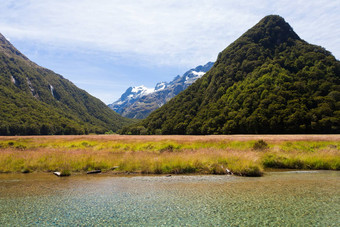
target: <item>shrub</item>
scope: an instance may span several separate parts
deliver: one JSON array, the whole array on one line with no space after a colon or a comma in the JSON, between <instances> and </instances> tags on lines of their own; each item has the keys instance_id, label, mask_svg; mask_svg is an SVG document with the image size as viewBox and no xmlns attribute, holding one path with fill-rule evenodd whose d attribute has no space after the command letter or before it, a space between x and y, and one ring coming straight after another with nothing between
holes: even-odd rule
<instances>
[{"instance_id":1,"label":"shrub","mask_svg":"<svg viewBox=\"0 0 340 227\"><path fill-rule=\"evenodd\" d=\"M164 148L160 149L160 153L167 152L173 152L175 148L174 146L170 144L170 145L165 146Z\"/></svg>"},{"instance_id":2,"label":"shrub","mask_svg":"<svg viewBox=\"0 0 340 227\"><path fill-rule=\"evenodd\" d=\"M116 134L111 130L104 133L107 135Z\"/></svg>"},{"instance_id":3,"label":"shrub","mask_svg":"<svg viewBox=\"0 0 340 227\"><path fill-rule=\"evenodd\" d=\"M255 150L264 150L269 148L268 144L263 140L261 139L254 143L253 148Z\"/></svg>"}]
</instances>

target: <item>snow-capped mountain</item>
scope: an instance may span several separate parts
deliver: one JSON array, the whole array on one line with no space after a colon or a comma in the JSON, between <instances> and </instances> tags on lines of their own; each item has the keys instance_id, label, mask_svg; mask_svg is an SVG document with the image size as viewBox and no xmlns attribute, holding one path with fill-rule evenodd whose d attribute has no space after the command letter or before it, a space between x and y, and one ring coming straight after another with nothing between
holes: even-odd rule
<instances>
[{"instance_id":1,"label":"snow-capped mountain","mask_svg":"<svg viewBox=\"0 0 340 227\"><path fill-rule=\"evenodd\" d=\"M116 102L113 103L108 105L109 107L115 111L120 114L122 114L126 106L128 106L132 104L138 99L141 97L152 93L156 90L152 88L148 88L143 85L140 86L134 87L129 87Z\"/></svg>"},{"instance_id":2,"label":"snow-capped mountain","mask_svg":"<svg viewBox=\"0 0 340 227\"><path fill-rule=\"evenodd\" d=\"M163 105L175 96L204 75L213 66L214 62L209 62L203 66L199 66L195 68L188 71L181 76L177 76L170 82L161 82L156 84L155 88L148 88L144 86L133 87L129 87L125 92L119 99L108 106L115 111L125 117L132 118L142 119L146 117L153 111L157 109Z\"/></svg>"}]
</instances>

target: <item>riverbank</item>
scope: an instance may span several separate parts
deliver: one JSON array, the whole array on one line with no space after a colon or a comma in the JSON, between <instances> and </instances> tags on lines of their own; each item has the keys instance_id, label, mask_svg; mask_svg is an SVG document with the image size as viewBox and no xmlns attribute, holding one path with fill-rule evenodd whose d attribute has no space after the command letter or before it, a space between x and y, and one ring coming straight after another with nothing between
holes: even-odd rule
<instances>
[{"instance_id":1,"label":"riverbank","mask_svg":"<svg viewBox=\"0 0 340 227\"><path fill-rule=\"evenodd\" d=\"M0 137L0 173L6 173L21 172L25 173L34 172L45 172L64 171L72 173L85 173L89 171L99 169L105 172L116 174L125 174L129 173L148 174L225 174L229 171L236 175L245 176L261 176L268 169L295 169L318 170L340 170L340 135L248 135L226 136L130 136L108 135L96 136L40 136L18 137Z\"/></svg>"}]
</instances>

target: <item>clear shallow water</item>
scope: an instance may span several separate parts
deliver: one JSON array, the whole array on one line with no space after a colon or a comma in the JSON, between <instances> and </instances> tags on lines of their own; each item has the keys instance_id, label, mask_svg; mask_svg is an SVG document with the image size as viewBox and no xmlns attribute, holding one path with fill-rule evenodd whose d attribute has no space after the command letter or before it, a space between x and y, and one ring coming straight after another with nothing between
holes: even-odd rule
<instances>
[{"instance_id":1,"label":"clear shallow water","mask_svg":"<svg viewBox=\"0 0 340 227\"><path fill-rule=\"evenodd\" d=\"M323 171L303 172L284 172L269 173L260 178L249 178L229 176L180 176L116 177L104 175L88 176L73 176L66 178L59 178L49 174L0 174L0 226L68 226L72 225L103 226L217 226L340 226L340 172Z\"/></svg>"}]
</instances>

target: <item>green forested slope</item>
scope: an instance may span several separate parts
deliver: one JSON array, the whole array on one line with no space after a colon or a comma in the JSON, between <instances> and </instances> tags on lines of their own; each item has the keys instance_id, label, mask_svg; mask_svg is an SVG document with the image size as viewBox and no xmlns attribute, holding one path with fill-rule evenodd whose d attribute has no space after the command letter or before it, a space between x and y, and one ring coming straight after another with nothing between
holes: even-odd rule
<instances>
[{"instance_id":1,"label":"green forested slope","mask_svg":"<svg viewBox=\"0 0 340 227\"><path fill-rule=\"evenodd\" d=\"M109 130L115 131L132 121L118 115L99 100L86 92L78 88L72 83L61 76L51 71L34 64L17 50L0 34L0 135L28 135L51 134L73 134L102 133Z\"/></svg>"},{"instance_id":2,"label":"green forested slope","mask_svg":"<svg viewBox=\"0 0 340 227\"><path fill-rule=\"evenodd\" d=\"M285 20L278 16L267 16L219 54L217 61L211 70L204 76L161 108L152 113L149 117L137 125L125 128L121 133L178 134L223 134L246 133L340 133L340 63L324 48L310 44L300 39Z\"/></svg>"}]
</instances>

